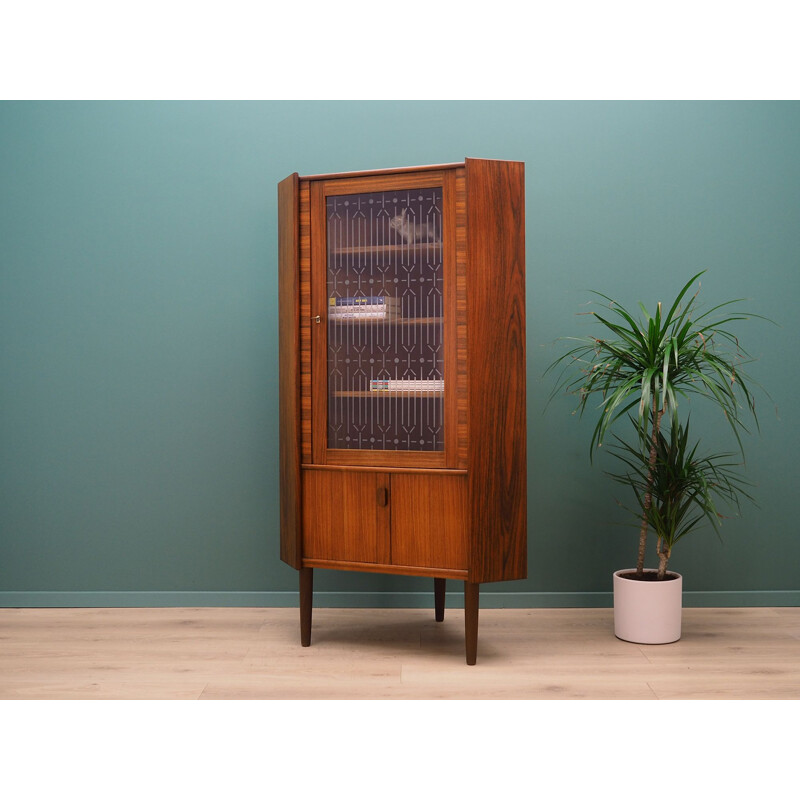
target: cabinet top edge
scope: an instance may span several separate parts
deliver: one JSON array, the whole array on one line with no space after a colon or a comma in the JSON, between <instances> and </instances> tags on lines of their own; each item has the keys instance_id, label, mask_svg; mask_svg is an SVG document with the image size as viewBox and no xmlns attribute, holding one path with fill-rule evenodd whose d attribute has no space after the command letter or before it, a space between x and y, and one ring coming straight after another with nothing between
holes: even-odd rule
<instances>
[{"instance_id":1,"label":"cabinet top edge","mask_svg":"<svg viewBox=\"0 0 800 800\"><path fill-rule=\"evenodd\" d=\"M441 164L377 169L307 175L303 175L299 176L299 180L307 181L318 180L328 180L338 178L346 178L366 176L373 176L389 174L418 172L462 168L465 166L465 162L454 162Z\"/></svg>"},{"instance_id":2,"label":"cabinet top edge","mask_svg":"<svg viewBox=\"0 0 800 800\"><path fill-rule=\"evenodd\" d=\"M367 177L403 173L409 173L464 168L469 162L482 161L524 165L524 161L504 159L467 158L460 162L387 168L304 175L297 176L299 181L321 181L342 178Z\"/></svg>"}]
</instances>

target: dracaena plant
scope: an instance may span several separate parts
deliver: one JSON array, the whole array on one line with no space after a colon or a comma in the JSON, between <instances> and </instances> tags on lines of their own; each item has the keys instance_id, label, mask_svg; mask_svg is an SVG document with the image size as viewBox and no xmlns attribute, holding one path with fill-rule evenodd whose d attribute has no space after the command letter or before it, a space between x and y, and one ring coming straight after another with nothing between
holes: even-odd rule
<instances>
[{"instance_id":1,"label":"dracaena plant","mask_svg":"<svg viewBox=\"0 0 800 800\"><path fill-rule=\"evenodd\" d=\"M680 402L696 395L718 408L731 427L742 455L741 431L746 431L745 417L758 423L750 381L742 367L751 360L732 330L733 325L756 315L737 310L742 300L731 300L702 311L697 302L699 287L693 295L688 292L704 271L687 281L665 313L660 302L652 313L640 302L638 316L603 293L592 293L602 300L602 310L586 311L601 328L599 335L566 339L575 345L551 364L546 373L563 366L551 397L564 390L578 397L577 411L582 415L588 408L598 413L590 444L590 458L602 443L616 421L631 414L637 431L636 440L646 461L647 469L642 489L640 530L637 573L642 575L653 499L653 483L663 418L666 414L673 429L679 430L678 410Z\"/></svg>"},{"instance_id":2,"label":"dracaena plant","mask_svg":"<svg viewBox=\"0 0 800 800\"><path fill-rule=\"evenodd\" d=\"M740 509L740 496L752 500L745 487L751 485L739 474L734 452L704 454L698 453L699 443L690 441L688 420L686 424L671 425L667 436L662 429L658 434L655 461L651 466L649 458L649 441L643 438L634 421L635 435L638 440L634 446L615 435L616 443L608 448L623 466L623 472L609 473L613 479L631 489L636 501L634 508L623 506L639 517L644 517L657 538L658 580L664 579L672 549L677 542L704 522L710 522L717 534L723 516L718 510L718 500L730 508ZM649 491L650 503L645 501Z\"/></svg>"}]
</instances>

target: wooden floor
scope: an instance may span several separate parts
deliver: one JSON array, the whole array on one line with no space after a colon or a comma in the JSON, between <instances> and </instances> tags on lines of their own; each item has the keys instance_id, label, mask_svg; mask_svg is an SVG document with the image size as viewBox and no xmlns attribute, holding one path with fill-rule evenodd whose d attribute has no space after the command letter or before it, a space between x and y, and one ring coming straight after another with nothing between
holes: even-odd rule
<instances>
[{"instance_id":1,"label":"wooden floor","mask_svg":"<svg viewBox=\"0 0 800 800\"><path fill-rule=\"evenodd\" d=\"M444 623L435 623L433 610L315 609L311 648L300 648L298 609L242 608L119 608L111 609L0 609L0 699L667 699L800 699L800 608L684 609L682 640L668 645L642 646L614 638L611 609L481 610L477 666L467 667L464 661L463 610L447 609Z\"/></svg>"}]
</instances>

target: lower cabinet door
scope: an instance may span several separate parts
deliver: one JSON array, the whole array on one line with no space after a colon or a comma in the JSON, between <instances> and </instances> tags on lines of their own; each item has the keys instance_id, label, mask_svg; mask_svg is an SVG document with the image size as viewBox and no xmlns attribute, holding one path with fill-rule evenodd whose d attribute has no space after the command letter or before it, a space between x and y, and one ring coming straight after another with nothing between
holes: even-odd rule
<instances>
[{"instance_id":1,"label":"lower cabinet door","mask_svg":"<svg viewBox=\"0 0 800 800\"><path fill-rule=\"evenodd\" d=\"M445 569L468 569L467 542L467 482L464 476L396 473L391 475L391 563L398 566L427 567Z\"/></svg>"},{"instance_id":2,"label":"lower cabinet door","mask_svg":"<svg viewBox=\"0 0 800 800\"><path fill-rule=\"evenodd\" d=\"M316 470L305 470L303 476L303 558L350 562L373 563L389 563L390 553L389 487L388 476L382 473Z\"/></svg>"}]
</instances>

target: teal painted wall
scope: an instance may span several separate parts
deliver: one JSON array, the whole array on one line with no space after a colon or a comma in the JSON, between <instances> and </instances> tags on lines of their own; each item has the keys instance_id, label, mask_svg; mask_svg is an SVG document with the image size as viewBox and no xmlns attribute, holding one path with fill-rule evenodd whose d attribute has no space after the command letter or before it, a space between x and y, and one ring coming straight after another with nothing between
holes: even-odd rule
<instances>
[{"instance_id":1,"label":"teal painted wall","mask_svg":"<svg viewBox=\"0 0 800 800\"><path fill-rule=\"evenodd\" d=\"M708 303L747 296L751 310L774 318L782 328L751 321L740 332L758 361L751 370L776 401L760 403L762 432L747 441L748 470L761 504L723 526L724 545L708 530L677 547L671 566L684 574L689 604L775 604L800 602L800 543L794 519L798 445L797 304L800 292L800 104L793 102L8 102L0 104L0 597L5 605L292 604L297 574L278 559L276 183L291 172L309 173L457 161L469 156L526 161L527 203L530 569L528 580L485 587L488 605L607 605L611 571L634 562L635 534L620 526L614 486L586 456L590 422L575 419L569 398L559 398L543 413L551 383L541 379L545 366L562 350L555 338L585 331L586 319L575 315L594 287L628 302L667 300L692 273L707 268L702 295ZM422 579L317 571L320 602L366 605L427 603L431 587ZM710 442L724 439L725 424L698 411Z\"/></svg>"}]
</instances>

